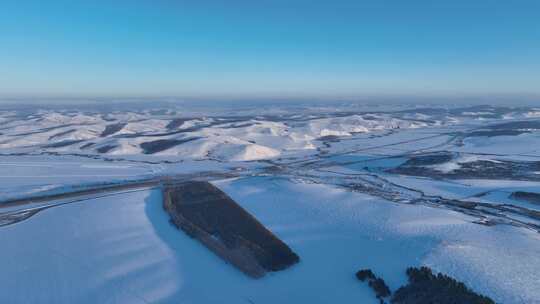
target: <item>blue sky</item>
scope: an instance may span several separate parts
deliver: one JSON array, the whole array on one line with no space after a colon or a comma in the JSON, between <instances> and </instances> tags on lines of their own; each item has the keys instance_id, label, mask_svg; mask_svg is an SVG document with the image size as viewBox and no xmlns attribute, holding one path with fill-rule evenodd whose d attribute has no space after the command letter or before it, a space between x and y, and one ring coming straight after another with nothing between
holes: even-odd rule
<instances>
[{"instance_id":1,"label":"blue sky","mask_svg":"<svg viewBox=\"0 0 540 304\"><path fill-rule=\"evenodd\" d=\"M370 95L399 95L540 94L540 1L465 0L443 1L335 0L331 1L283 0L238 1L234 0L152 1L125 0L65 1L0 1L0 96L166 96L209 97L344 97Z\"/></svg>"}]
</instances>

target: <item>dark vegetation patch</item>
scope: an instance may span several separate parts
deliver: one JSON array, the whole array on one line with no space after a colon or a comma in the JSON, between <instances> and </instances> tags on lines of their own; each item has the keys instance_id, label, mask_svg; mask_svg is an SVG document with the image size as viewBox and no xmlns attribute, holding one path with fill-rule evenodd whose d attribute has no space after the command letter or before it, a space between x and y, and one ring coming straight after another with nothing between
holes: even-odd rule
<instances>
[{"instance_id":1,"label":"dark vegetation patch","mask_svg":"<svg viewBox=\"0 0 540 304\"><path fill-rule=\"evenodd\" d=\"M406 272L408 277L408 284L398 289L392 297L391 304L432 304L430 303L445 304L465 303L469 304L496 304L493 300L485 296L476 293L470 289L463 283L456 280L446 275L440 273L436 275L432 273L431 269L427 267L419 268L408 268Z\"/></svg>"},{"instance_id":2,"label":"dark vegetation patch","mask_svg":"<svg viewBox=\"0 0 540 304\"><path fill-rule=\"evenodd\" d=\"M512 199L520 200L535 204L540 204L540 193L528 192L520 191L516 191L511 194L510 197Z\"/></svg>"},{"instance_id":3,"label":"dark vegetation patch","mask_svg":"<svg viewBox=\"0 0 540 304\"><path fill-rule=\"evenodd\" d=\"M80 149L86 149L93 146L94 145L96 144L92 142L88 143L87 143L81 146Z\"/></svg>"},{"instance_id":4,"label":"dark vegetation patch","mask_svg":"<svg viewBox=\"0 0 540 304\"><path fill-rule=\"evenodd\" d=\"M53 135L49 137L49 140L51 140L58 137L72 133L76 131L76 129L69 129L71 130L64 131Z\"/></svg>"},{"instance_id":5,"label":"dark vegetation patch","mask_svg":"<svg viewBox=\"0 0 540 304\"><path fill-rule=\"evenodd\" d=\"M339 136L333 135L326 135L328 136L323 136L316 139L320 141L333 142L338 142L340 138Z\"/></svg>"},{"instance_id":6,"label":"dark vegetation patch","mask_svg":"<svg viewBox=\"0 0 540 304\"><path fill-rule=\"evenodd\" d=\"M367 269L361 270L356 273L356 277L363 282L367 281L369 285L375 292L381 304L385 303L384 298L391 296L390 303L393 304L496 304L491 298L476 293L470 289L463 283L443 274L434 274L430 268L426 267L414 268L412 267L407 269L406 273L408 277L408 284L401 287L392 294L382 279L375 276L371 270Z\"/></svg>"},{"instance_id":7,"label":"dark vegetation patch","mask_svg":"<svg viewBox=\"0 0 540 304\"><path fill-rule=\"evenodd\" d=\"M113 149L117 147L116 145L105 145L107 146L103 146L96 149L97 152L100 153L106 153Z\"/></svg>"},{"instance_id":8,"label":"dark vegetation patch","mask_svg":"<svg viewBox=\"0 0 540 304\"><path fill-rule=\"evenodd\" d=\"M299 257L283 242L223 192L208 182L199 182L195 181L179 185L167 186L164 191L164 207L171 217L172 223L190 236L201 242L209 249L226 261L253 278L263 277L266 272L283 270L299 262Z\"/></svg>"},{"instance_id":9,"label":"dark vegetation patch","mask_svg":"<svg viewBox=\"0 0 540 304\"><path fill-rule=\"evenodd\" d=\"M445 163L451 161L453 158L453 153L442 152L440 153L431 154L416 156L411 158L404 163L403 166L411 167L412 166L424 166L435 165Z\"/></svg>"},{"instance_id":10,"label":"dark vegetation patch","mask_svg":"<svg viewBox=\"0 0 540 304\"><path fill-rule=\"evenodd\" d=\"M85 141L83 140L66 140L58 142L49 144L44 146L44 148L58 148L73 145Z\"/></svg>"},{"instance_id":11,"label":"dark vegetation patch","mask_svg":"<svg viewBox=\"0 0 540 304\"><path fill-rule=\"evenodd\" d=\"M101 115L101 117L104 121L111 122L116 121L117 119L113 117L110 117L108 113L107 115Z\"/></svg>"},{"instance_id":12,"label":"dark vegetation patch","mask_svg":"<svg viewBox=\"0 0 540 304\"><path fill-rule=\"evenodd\" d=\"M123 129L126 125L126 123L117 123L115 124L110 124L106 126L105 130L101 133L100 137L105 137L116 133Z\"/></svg>"},{"instance_id":13,"label":"dark vegetation patch","mask_svg":"<svg viewBox=\"0 0 540 304\"><path fill-rule=\"evenodd\" d=\"M357 279L363 282L367 281L370 288L372 288L376 295L376 297L379 301L383 303L384 301L383 299L391 295L391 292L389 288L386 284L383 279L376 277L373 272L369 269L365 269L357 272L356 275Z\"/></svg>"},{"instance_id":14,"label":"dark vegetation patch","mask_svg":"<svg viewBox=\"0 0 540 304\"><path fill-rule=\"evenodd\" d=\"M192 118L177 118L172 120L167 124L166 128L170 130L179 128L181 126L186 122L194 119Z\"/></svg>"},{"instance_id":15,"label":"dark vegetation patch","mask_svg":"<svg viewBox=\"0 0 540 304\"><path fill-rule=\"evenodd\" d=\"M145 154L152 154L166 150L173 147L181 144L199 139L201 138L197 137L191 137L193 138L179 139L162 139L149 142L141 143L140 146L143 150L144 155Z\"/></svg>"},{"instance_id":16,"label":"dark vegetation patch","mask_svg":"<svg viewBox=\"0 0 540 304\"><path fill-rule=\"evenodd\" d=\"M238 124L232 124L225 126L220 126L221 129L229 129L240 128L247 127L255 125L254 123L242 123Z\"/></svg>"},{"instance_id":17,"label":"dark vegetation patch","mask_svg":"<svg viewBox=\"0 0 540 304\"><path fill-rule=\"evenodd\" d=\"M481 160L459 163L459 167L454 170L448 172L444 172L431 167L430 166L444 163L453 159L450 153L446 154L435 153L437 154L424 155L412 157L408 161L397 167L386 171L390 173L414 176L418 176L442 179L488 179L513 180L540 181L540 175L534 173L540 171L540 162L536 161L513 161L499 160L495 161L485 160Z\"/></svg>"}]
</instances>

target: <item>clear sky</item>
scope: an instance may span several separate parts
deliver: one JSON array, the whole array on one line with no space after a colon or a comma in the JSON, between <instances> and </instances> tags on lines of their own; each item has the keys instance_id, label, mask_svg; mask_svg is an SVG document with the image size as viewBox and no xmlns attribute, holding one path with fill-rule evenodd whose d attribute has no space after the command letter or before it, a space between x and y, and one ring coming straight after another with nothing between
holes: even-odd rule
<instances>
[{"instance_id":1,"label":"clear sky","mask_svg":"<svg viewBox=\"0 0 540 304\"><path fill-rule=\"evenodd\" d=\"M389 94L540 94L540 1L536 0L324 0L213 0L147 0L71 0L67 1L43 0L0 0L0 96L179 96L208 97L251 96L256 97L319 96L323 97Z\"/></svg>"}]
</instances>

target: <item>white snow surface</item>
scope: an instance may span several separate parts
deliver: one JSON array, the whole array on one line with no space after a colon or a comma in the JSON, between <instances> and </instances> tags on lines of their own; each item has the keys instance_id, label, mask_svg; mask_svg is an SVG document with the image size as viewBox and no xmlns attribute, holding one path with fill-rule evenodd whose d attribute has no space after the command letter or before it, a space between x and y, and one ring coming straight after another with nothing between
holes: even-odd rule
<instances>
[{"instance_id":1,"label":"white snow surface","mask_svg":"<svg viewBox=\"0 0 540 304\"><path fill-rule=\"evenodd\" d=\"M134 191L105 198L93 199L44 211L24 222L2 228L0 257L3 262L0 283L3 288L0 298L1 303L289 303L377 303L370 289L356 280L353 273L361 268L370 268L385 279L393 291L404 283L406 266L426 265L449 274L466 283L476 291L488 294L500 303L536 303L540 296L537 286L540 269L540 243L537 235L524 230L508 227L488 227L472 224L467 216L450 211L425 207L393 204L361 194L348 192L329 186L310 184L297 184L265 177L217 182L218 186L230 195L300 255L302 261L288 270L271 274L260 280L251 280L225 263L201 245L169 224L161 203L159 190Z\"/></svg>"}]
</instances>

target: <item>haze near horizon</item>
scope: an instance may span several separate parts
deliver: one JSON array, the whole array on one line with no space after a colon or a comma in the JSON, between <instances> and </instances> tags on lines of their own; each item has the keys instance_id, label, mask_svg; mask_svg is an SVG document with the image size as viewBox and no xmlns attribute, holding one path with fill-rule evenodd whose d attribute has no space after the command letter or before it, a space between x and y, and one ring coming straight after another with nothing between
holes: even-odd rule
<instances>
[{"instance_id":1,"label":"haze near horizon","mask_svg":"<svg viewBox=\"0 0 540 304\"><path fill-rule=\"evenodd\" d=\"M84 96L169 96L212 99L245 98L348 98L360 96L392 95L449 96L472 95L537 96L540 92L538 85L540 65L540 4L536 1L454 1L450 2L416 1L281 1L45 1L3 1L0 7L0 68L5 72L0 75L0 97Z\"/></svg>"}]
</instances>

